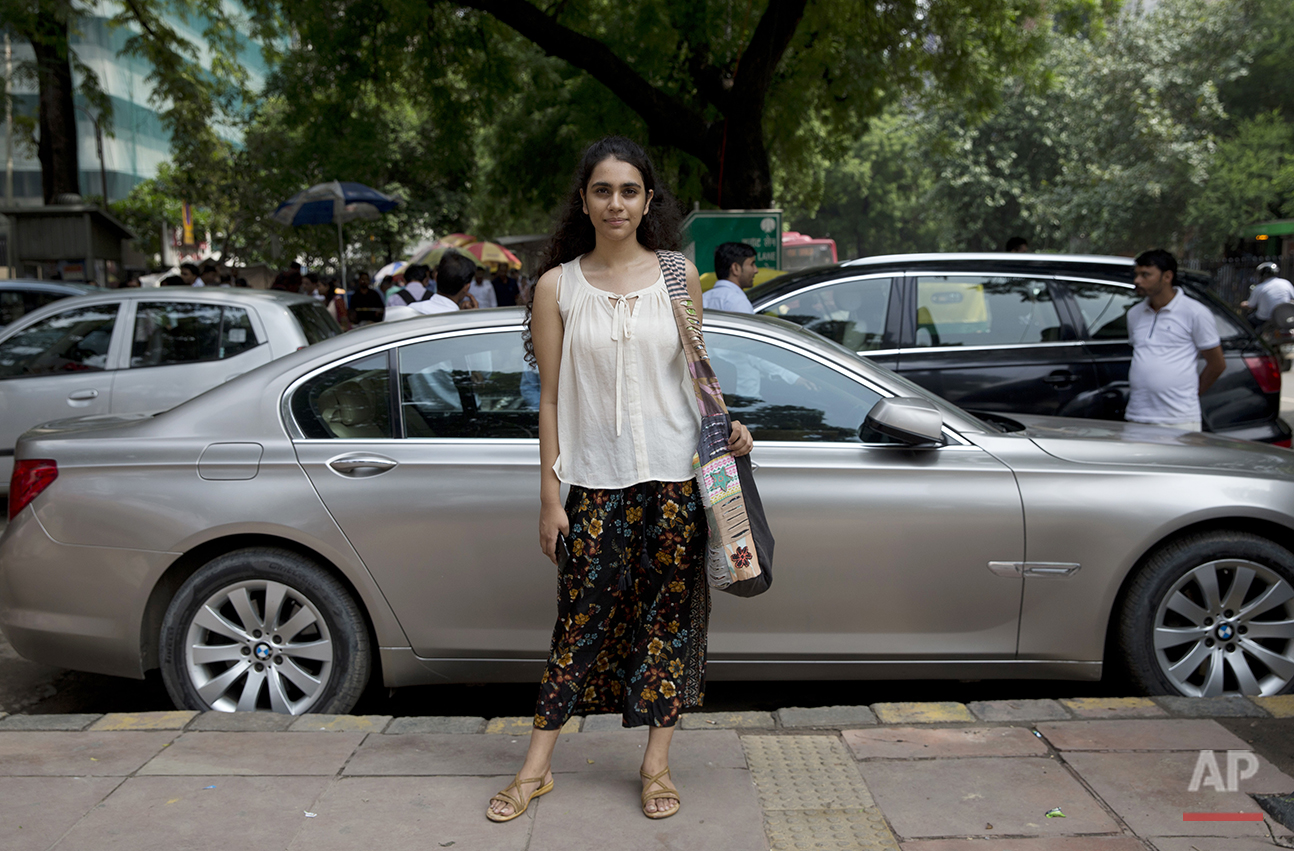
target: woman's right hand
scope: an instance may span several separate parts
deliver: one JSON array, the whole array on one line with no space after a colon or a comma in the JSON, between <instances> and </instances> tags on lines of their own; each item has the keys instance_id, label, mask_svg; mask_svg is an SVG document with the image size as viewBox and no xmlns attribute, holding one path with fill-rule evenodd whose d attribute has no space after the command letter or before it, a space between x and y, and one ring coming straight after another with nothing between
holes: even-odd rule
<instances>
[{"instance_id":1,"label":"woman's right hand","mask_svg":"<svg viewBox=\"0 0 1294 851\"><path fill-rule=\"evenodd\" d=\"M541 550L556 566L557 562L556 551L556 542L558 533L569 536L569 521L563 507L559 505L541 507L541 514L539 528L539 533Z\"/></svg>"}]
</instances>

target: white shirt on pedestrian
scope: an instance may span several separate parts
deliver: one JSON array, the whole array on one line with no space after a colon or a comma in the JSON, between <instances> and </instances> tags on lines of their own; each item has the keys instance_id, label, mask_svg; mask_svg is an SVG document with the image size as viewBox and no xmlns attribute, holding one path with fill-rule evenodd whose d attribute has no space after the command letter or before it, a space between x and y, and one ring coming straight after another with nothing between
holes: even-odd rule
<instances>
[{"instance_id":1,"label":"white shirt on pedestrian","mask_svg":"<svg viewBox=\"0 0 1294 851\"><path fill-rule=\"evenodd\" d=\"M1200 352L1221 345L1215 318L1209 308L1175 288L1173 300L1157 311L1150 306L1148 299L1132 307L1126 315L1129 339L1134 349L1129 375L1130 395L1125 414L1127 421L1150 423L1180 423L1200 420L1198 357Z\"/></svg>"},{"instance_id":2,"label":"white shirt on pedestrian","mask_svg":"<svg viewBox=\"0 0 1294 851\"><path fill-rule=\"evenodd\" d=\"M1261 321L1266 321L1271 318L1274 308L1281 303L1294 302L1294 285L1289 280L1279 277L1273 277L1255 286L1248 300L1250 305L1254 310L1255 317Z\"/></svg>"},{"instance_id":3,"label":"white shirt on pedestrian","mask_svg":"<svg viewBox=\"0 0 1294 851\"><path fill-rule=\"evenodd\" d=\"M431 315L460 310L458 306L451 300L439 294L434 294L430 298L407 305L401 303L386 309L384 320L388 322L410 319L422 315Z\"/></svg>"},{"instance_id":4,"label":"white shirt on pedestrian","mask_svg":"<svg viewBox=\"0 0 1294 851\"><path fill-rule=\"evenodd\" d=\"M753 307L747 296L737 284L727 279L722 279L717 281L713 287L702 295L702 305L705 310L717 310L737 313L754 314Z\"/></svg>"},{"instance_id":5,"label":"white shirt on pedestrian","mask_svg":"<svg viewBox=\"0 0 1294 851\"><path fill-rule=\"evenodd\" d=\"M491 280L487 278L479 282L473 281L469 287L469 292L475 299L479 308L493 308L498 306L496 294Z\"/></svg>"},{"instance_id":6,"label":"white shirt on pedestrian","mask_svg":"<svg viewBox=\"0 0 1294 851\"><path fill-rule=\"evenodd\" d=\"M405 284L402 289L410 294L415 302L422 300L426 292L426 288L421 282L415 281L405 282ZM399 295L402 290L398 289L387 298L387 305L392 307L405 306L407 301Z\"/></svg>"}]
</instances>

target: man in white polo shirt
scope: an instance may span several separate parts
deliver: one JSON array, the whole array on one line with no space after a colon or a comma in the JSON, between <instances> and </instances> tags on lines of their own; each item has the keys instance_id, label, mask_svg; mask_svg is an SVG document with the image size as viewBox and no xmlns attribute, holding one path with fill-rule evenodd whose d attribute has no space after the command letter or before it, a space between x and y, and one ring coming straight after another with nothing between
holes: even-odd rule
<instances>
[{"instance_id":1,"label":"man in white polo shirt","mask_svg":"<svg viewBox=\"0 0 1294 851\"><path fill-rule=\"evenodd\" d=\"M1127 311L1127 328L1134 352L1129 374L1130 396L1125 415L1127 421L1154 424L1189 431L1200 431L1203 424L1199 398L1225 370L1225 362L1212 310L1174 287L1178 265L1172 254L1160 248L1141 253L1134 261L1135 291L1146 299ZM1197 375L1196 364L1198 356L1205 359L1205 369Z\"/></svg>"}]
</instances>

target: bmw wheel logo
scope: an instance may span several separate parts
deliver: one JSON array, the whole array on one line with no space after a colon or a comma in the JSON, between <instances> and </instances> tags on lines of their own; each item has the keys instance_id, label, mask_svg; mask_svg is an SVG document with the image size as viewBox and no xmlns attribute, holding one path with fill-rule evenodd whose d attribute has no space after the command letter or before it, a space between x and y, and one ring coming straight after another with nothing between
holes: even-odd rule
<instances>
[{"instance_id":1,"label":"bmw wheel logo","mask_svg":"<svg viewBox=\"0 0 1294 851\"><path fill-rule=\"evenodd\" d=\"M262 643L257 645L254 650L256 658L260 660L268 660L272 654L271 648L266 644Z\"/></svg>"},{"instance_id":2,"label":"bmw wheel logo","mask_svg":"<svg viewBox=\"0 0 1294 851\"><path fill-rule=\"evenodd\" d=\"M1230 624L1224 623L1218 627L1217 632L1218 637L1220 640L1227 641L1231 639L1234 633L1233 627Z\"/></svg>"}]
</instances>

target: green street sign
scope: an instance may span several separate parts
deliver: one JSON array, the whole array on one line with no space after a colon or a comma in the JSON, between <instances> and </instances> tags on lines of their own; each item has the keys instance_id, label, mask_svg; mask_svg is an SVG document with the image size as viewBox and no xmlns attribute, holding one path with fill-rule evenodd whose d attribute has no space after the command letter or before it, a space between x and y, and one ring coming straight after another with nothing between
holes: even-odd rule
<instances>
[{"instance_id":1,"label":"green street sign","mask_svg":"<svg viewBox=\"0 0 1294 851\"><path fill-rule=\"evenodd\" d=\"M697 266L700 275L713 272L713 259L716 248L724 242L743 242L755 249L757 267L780 269L782 260L782 210L768 210L731 210L695 211L688 215L683 224L683 254Z\"/></svg>"}]
</instances>

